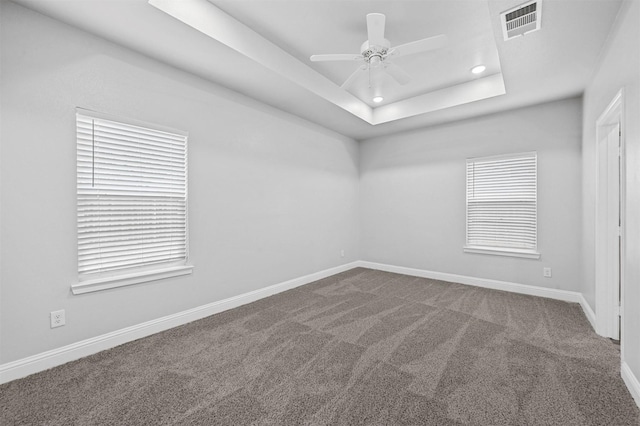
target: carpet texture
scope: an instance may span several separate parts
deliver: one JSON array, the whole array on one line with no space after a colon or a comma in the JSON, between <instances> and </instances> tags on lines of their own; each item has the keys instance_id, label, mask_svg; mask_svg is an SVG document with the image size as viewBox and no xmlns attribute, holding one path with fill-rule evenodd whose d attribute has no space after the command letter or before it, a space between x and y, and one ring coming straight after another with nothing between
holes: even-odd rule
<instances>
[{"instance_id":1,"label":"carpet texture","mask_svg":"<svg viewBox=\"0 0 640 426\"><path fill-rule=\"evenodd\" d=\"M0 424L8 425L440 425L639 425L640 413L619 375L619 347L594 333L577 304L359 268L130 343L0 386Z\"/></svg>"}]
</instances>

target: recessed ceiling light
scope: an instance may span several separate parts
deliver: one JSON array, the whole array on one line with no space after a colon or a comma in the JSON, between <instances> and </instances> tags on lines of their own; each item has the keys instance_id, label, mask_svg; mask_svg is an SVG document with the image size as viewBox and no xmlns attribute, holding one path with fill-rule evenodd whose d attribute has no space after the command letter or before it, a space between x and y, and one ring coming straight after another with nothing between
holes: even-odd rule
<instances>
[{"instance_id":1,"label":"recessed ceiling light","mask_svg":"<svg viewBox=\"0 0 640 426\"><path fill-rule=\"evenodd\" d=\"M481 65L477 65L471 69L471 72L474 74L479 74L485 71L486 67L487 66Z\"/></svg>"},{"instance_id":2,"label":"recessed ceiling light","mask_svg":"<svg viewBox=\"0 0 640 426\"><path fill-rule=\"evenodd\" d=\"M381 96L377 96L372 99L374 101L372 102L378 103L382 102L384 98Z\"/></svg>"}]
</instances>

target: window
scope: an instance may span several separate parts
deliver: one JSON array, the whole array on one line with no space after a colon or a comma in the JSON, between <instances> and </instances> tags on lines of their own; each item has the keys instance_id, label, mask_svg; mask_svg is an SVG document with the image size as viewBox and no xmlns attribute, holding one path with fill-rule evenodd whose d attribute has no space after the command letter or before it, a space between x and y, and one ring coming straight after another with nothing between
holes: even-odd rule
<instances>
[{"instance_id":1,"label":"window","mask_svg":"<svg viewBox=\"0 0 640 426\"><path fill-rule=\"evenodd\" d=\"M466 221L467 231L465 251L472 252L535 258L539 258L537 251L537 154L533 152L510 155L468 159L466 171L467 181L467 202Z\"/></svg>"},{"instance_id":2,"label":"window","mask_svg":"<svg viewBox=\"0 0 640 426\"><path fill-rule=\"evenodd\" d=\"M192 268L185 265L188 254L187 209L187 133L112 118L85 110L77 110L77 180L78 270L80 282L71 287L75 294L190 273Z\"/></svg>"}]
</instances>

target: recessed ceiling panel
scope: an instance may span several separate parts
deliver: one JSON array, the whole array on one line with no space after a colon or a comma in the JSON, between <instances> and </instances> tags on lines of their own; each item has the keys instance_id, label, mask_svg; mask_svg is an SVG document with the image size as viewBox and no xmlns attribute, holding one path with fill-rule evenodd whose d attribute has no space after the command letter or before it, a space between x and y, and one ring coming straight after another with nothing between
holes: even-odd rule
<instances>
[{"instance_id":1,"label":"recessed ceiling panel","mask_svg":"<svg viewBox=\"0 0 640 426\"><path fill-rule=\"evenodd\" d=\"M364 120L373 125L504 94L505 90L486 2L478 0L465 3L464 13L454 13L448 2L410 2L403 6L413 5L418 7L410 13L429 12L431 26L420 20L408 20L404 25L408 32L417 28L447 31L393 45L386 37L391 37L386 30L386 15L380 12L364 13L366 25L365 38L358 52L329 52L329 65L334 65L335 54L343 56L352 67L347 82L339 86L338 82L308 65L319 59L327 60L327 56L307 54L315 49L316 40L295 33L287 23L305 21L310 33L318 34L321 41L330 40L332 45L343 44L344 37L352 38L359 30L334 31L331 18L333 12L325 6L328 2L313 1L297 2L270 1L222 2L218 5L209 0L193 0L178 2L163 0L149 0L150 4L199 31L239 52ZM346 2L347 7L340 12L349 16L372 10L373 2ZM453 96L445 102L431 103L428 94L438 92L437 98L447 97L449 88ZM488 70L482 75L471 73L471 67L482 63ZM376 108L393 105L383 115L375 113ZM444 14L456 19L454 23L443 25ZM395 62L396 58L413 72L413 76ZM264 20L263 13L272 13L272 21ZM384 116L385 120L377 121L375 116ZM295 46L285 51L284 44ZM403 103L419 98L420 102Z\"/></svg>"},{"instance_id":2,"label":"recessed ceiling panel","mask_svg":"<svg viewBox=\"0 0 640 426\"><path fill-rule=\"evenodd\" d=\"M439 0L429 1L350 1L344 2L322 1L249 1L209 0L215 5L291 54L338 85L342 85L358 67L363 69L347 90L372 107L392 103L430 92L465 83L481 77L471 74L470 69L477 64L484 64L487 68L483 76L501 73L500 64L487 4L484 0L464 1ZM367 39L366 15L370 13L383 13L386 17L384 37L389 40L391 47L442 34L448 39L445 47L427 52L390 59L411 77L411 82L402 86L379 68L367 68L365 62L310 62L311 54L360 53L360 47ZM384 97L383 103L375 104L371 99L378 94Z\"/></svg>"}]
</instances>

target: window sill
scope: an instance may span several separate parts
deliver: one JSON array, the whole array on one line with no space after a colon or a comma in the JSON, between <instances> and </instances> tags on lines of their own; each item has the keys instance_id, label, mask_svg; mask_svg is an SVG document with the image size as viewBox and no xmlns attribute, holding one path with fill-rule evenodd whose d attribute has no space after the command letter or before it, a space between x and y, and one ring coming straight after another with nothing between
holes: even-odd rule
<instances>
[{"instance_id":1,"label":"window sill","mask_svg":"<svg viewBox=\"0 0 640 426\"><path fill-rule=\"evenodd\" d=\"M189 265L181 265L141 272L130 273L125 275L121 275L105 277L87 280L71 285L72 293L75 295L99 291L113 288L126 286L163 279L184 275L192 274L193 266Z\"/></svg>"},{"instance_id":2,"label":"window sill","mask_svg":"<svg viewBox=\"0 0 640 426\"><path fill-rule=\"evenodd\" d=\"M533 250L510 248L489 247L473 246L466 246L462 249L467 253L471 253L492 255L524 258L535 259L539 259L542 255L538 252Z\"/></svg>"}]
</instances>

